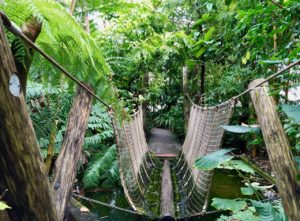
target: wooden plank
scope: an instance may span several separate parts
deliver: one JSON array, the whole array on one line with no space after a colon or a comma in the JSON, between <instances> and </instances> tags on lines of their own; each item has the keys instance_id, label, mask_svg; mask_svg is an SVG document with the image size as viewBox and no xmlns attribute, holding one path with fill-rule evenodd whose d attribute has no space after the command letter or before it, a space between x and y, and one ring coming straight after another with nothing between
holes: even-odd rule
<instances>
[{"instance_id":1,"label":"wooden plank","mask_svg":"<svg viewBox=\"0 0 300 221\"><path fill-rule=\"evenodd\" d=\"M87 124L91 108L92 100L92 96L85 90L82 87L78 86L76 95L74 99L72 107L69 114L67 128L65 134L64 139L61 150L55 164L53 180L51 184L54 196L54 200L59 220L63 220L66 209L71 196L73 184L75 180L76 176L78 163L81 155L84 138Z\"/></svg>"},{"instance_id":2,"label":"wooden plank","mask_svg":"<svg viewBox=\"0 0 300 221\"><path fill-rule=\"evenodd\" d=\"M280 121L279 115L276 109L275 101L272 97L268 96L268 85L267 83L262 86L255 89L250 92L257 116L262 132L271 164L273 170L275 174L276 183L282 202L285 211L290 221L295 221L299 220L300 214L300 206L299 185L296 178L297 174L296 168L292 156L289 143ZM256 84L260 83L265 79L258 79L253 81L249 84L249 88L253 88Z\"/></svg>"},{"instance_id":3,"label":"wooden plank","mask_svg":"<svg viewBox=\"0 0 300 221\"><path fill-rule=\"evenodd\" d=\"M21 78L17 75L17 71L10 48L4 33L1 16L0 17L0 120L0 166L1 170L0 177L0 192L6 189L8 189L4 199L13 209L7 211L11 220L18 221L56 221L57 219L55 208L52 201L47 177L42 169L43 162L40 154L31 120L27 111L24 95L24 88L18 86L17 79ZM15 83L9 81L13 78L16 80Z\"/></svg>"},{"instance_id":4,"label":"wooden plank","mask_svg":"<svg viewBox=\"0 0 300 221\"><path fill-rule=\"evenodd\" d=\"M161 220L176 220L173 218L175 215L174 205L173 196L173 190L171 174L170 163L168 160L164 160L164 164L162 178L162 182L161 200Z\"/></svg>"},{"instance_id":5,"label":"wooden plank","mask_svg":"<svg viewBox=\"0 0 300 221\"><path fill-rule=\"evenodd\" d=\"M155 154L156 157L161 158L175 158L179 155L175 154L169 153L163 154L165 153L161 154Z\"/></svg>"}]
</instances>

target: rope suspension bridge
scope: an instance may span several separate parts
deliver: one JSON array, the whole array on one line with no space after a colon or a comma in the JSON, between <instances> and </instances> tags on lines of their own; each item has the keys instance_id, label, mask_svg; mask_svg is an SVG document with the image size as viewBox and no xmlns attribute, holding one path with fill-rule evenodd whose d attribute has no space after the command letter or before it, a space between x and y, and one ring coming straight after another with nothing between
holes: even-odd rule
<instances>
[{"instance_id":1,"label":"rope suspension bridge","mask_svg":"<svg viewBox=\"0 0 300 221\"><path fill-rule=\"evenodd\" d=\"M219 149L224 130L221 126L228 123L234 106L234 100L230 100L217 106L205 108L192 104L191 108L187 134L181 151L175 161L178 162L170 168L176 173L175 181L178 188L179 201L174 203L178 207L180 212L179 217L186 217L203 214L207 203L209 189L212 178L212 171L202 171L195 168L193 164L197 158ZM148 183L153 182L150 178L151 171L160 165L154 155L148 150L145 135L143 128L143 114L141 106L129 122L124 122L119 125L114 120L118 148L119 152L119 163L122 185L128 201L134 209L152 217L151 209L154 205L149 205L144 196ZM161 206L161 217L170 215L175 216L173 202L168 201L174 197L166 195L167 199L162 199ZM169 188L173 189L172 187L162 185L162 193L168 192ZM168 170L169 164L164 163L164 170ZM167 208L163 209L164 200Z\"/></svg>"},{"instance_id":2,"label":"rope suspension bridge","mask_svg":"<svg viewBox=\"0 0 300 221\"><path fill-rule=\"evenodd\" d=\"M291 64L245 91L239 95L218 105L210 107L202 107L195 104L191 103L190 113L186 137L179 154L174 161L170 163L169 159L164 159L163 163L149 148L145 137L143 117L143 111L140 106L137 112L128 120L119 121L115 118L111 107L94 93L90 88L83 84L62 67L53 59L32 42L14 26L4 14L1 14L4 25L14 34L22 39L31 47L37 51L69 78L75 82L91 96L92 96L105 105L111 114L118 150L118 159L121 181L124 191L126 197L131 206L136 213L156 218L182 218L194 216L205 215L209 192L213 174L213 171L203 171L196 169L193 165L196 159L207 154L215 151L220 148L224 130L221 126L229 123L237 98L251 91L300 63L299 60ZM154 183L161 183L161 197L154 202L148 200L146 196L150 185ZM155 171L162 171L163 176L161 181L152 178ZM54 190L60 189L60 182L54 182ZM160 213L158 214L152 210L160 205ZM174 191L179 197L179 199L173 197Z\"/></svg>"}]
</instances>

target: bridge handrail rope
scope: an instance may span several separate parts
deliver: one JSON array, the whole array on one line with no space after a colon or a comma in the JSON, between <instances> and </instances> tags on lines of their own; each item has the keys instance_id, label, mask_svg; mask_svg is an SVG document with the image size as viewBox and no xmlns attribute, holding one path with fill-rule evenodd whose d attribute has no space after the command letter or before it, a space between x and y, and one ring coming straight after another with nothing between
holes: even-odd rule
<instances>
[{"instance_id":1,"label":"bridge handrail rope","mask_svg":"<svg viewBox=\"0 0 300 221\"><path fill-rule=\"evenodd\" d=\"M274 78L280 75L294 67L300 64L300 59L298 60L297 60L292 63L291 63L284 68L283 68L275 73L271 75L266 78L261 82L257 84L253 87L249 88L245 90L239 94L235 96L231 97L231 98L224 102L223 103L229 102L231 100L236 100L242 96L248 93L258 87L262 86L263 84L268 82ZM185 94L185 95L189 100L191 103L192 104L198 107L202 107L195 103L194 102L190 97L188 93ZM203 107L202 108L206 109L213 108L217 108L218 106L219 105L214 105L216 106Z\"/></svg>"},{"instance_id":2,"label":"bridge handrail rope","mask_svg":"<svg viewBox=\"0 0 300 221\"><path fill-rule=\"evenodd\" d=\"M208 182L205 182L205 190L201 192L199 192L197 191L197 181L201 179L204 176L200 177L201 173L196 173L200 171L201 170L192 170L191 177L195 177L195 181L192 184L192 189L188 192L190 192L187 197L188 197L188 201L190 199L194 200L193 199L194 194L192 193L196 193L196 197L199 199L194 201L198 203L199 207L200 208L202 209L203 205L204 206L206 198L204 195L205 198L205 199L201 199L203 198L198 196L203 194L200 193L202 193L206 191L208 191L206 187ZM213 121L212 125L214 125L215 124L216 116L218 112L214 112L213 115ZM206 142L205 145L205 149L206 149L204 154L207 153L209 146L209 142ZM210 137L212 136L213 126L211 126L208 136ZM191 162L192 160L193 163L195 157L194 150L197 148L193 148L192 157ZM208 172L204 171L204 174L212 174L212 172ZM200 148L198 148L198 154L197 152L196 156L199 156ZM199 195L197 195L197 192L199 193ZM198 141L196 138L196 142ZM200 202L201 204L200 206L199 204ZM189 162L190 162L190 161L186 161ZM195 192L194 191L195 188Z\"/></svg>"},{"instance_id":3,"label":"bridge handrail rope","mask_svg":"<svg viewBox=\"0 0 300 221\"><path fill-rule=\"evenodd\" d=\"M207 200L207 193L211 182L212 172L202 171L196 170L190 162L194 162L198 156L202 156L212 151L219 149L224 130L220 125L228 124L236 102L238 98L278 76L300 63L300 59L288 65L265 79L265 80L220 104L207 107L196 105L187 92L185 95L191 103L190 116L186 138L174 168L176 176L181 178L177 185L183 188L180 192L180 196L185 204L178 207L183 206L184 214L180 214L180 217L190 217L210 213L204 211ZM113 113L112 107L97 95L87 86L71 74L54 59L46 53L28 38L22 32L4 13L0 11L0 15L4 25L10 32L19 37L65 75L86 91L105 106L111 118L114 133L118 147L118 161L121 181L127 200L135 211L128 210L97 201L89 199L89 201L97 203L127 212L135 214L146 215L149 210L149 204L145 199L144 195L148 185L151 181L151 173L156 166L150 151L148 150L144 131L143 118L143 111L141 107L132 115L130 121L122 122L116 122ZM76 195L76 197L87 200L89 198ZM197 185L201 182L201 186Z\"/></svg>"},{"instance_id":4,"label":"bridge handrail rope","mask_svg":"<svg viewBox=\"0 0 300 221\"><path fill-rule=\"evenodd\" d=\"M127 209L125 209L125 208L113 205L97 200L83 196L74 193L71 195L79 199L84 200L91 203L95 203L106 207L115 209L124 212L136 215L144 216L146 215L140 212ZM202 211L202 212L187 216L183 217L182 216L176 217L180 219L183 218L190 218L194 217L207 215L212 214L214 214L222 212L222 210L214 210L212 211ZM275 197L272 199L258 200L261 202L270 202L281 199L279 197Z\"/></svg>"},{"instance_id":5,"label":"bridge handrail rope","mask_svg":"<svg viewBox=\"0 0 300 221\"><path fill-rule=\"evenodd\" d=\"M14 35L19 37L23 40L31 47L38 52L47 60L57 68L64 74L69 78L79 85L96 99L109 109L111 109L111 106L98 96L91 90L79 80L71 74L55 60L40 48L27 37L22 32L8 17L4 12L0 11L0 15L3 21L4 26ZM233 97L228 100L234 99L234 100L240 97L258 87L269 81L274 78L282 74L286 71L299 64L300 64L300 59L290 64L284 68L266 78L265 80L251 88L249 88L244 91L236 96ZM193 105L200 107L192 101L188 94L185 94ZM209 108L214 108L218 107L218 105L214 105L216 106L204 107L204 109Z\"/></svg>"},{"instance_id":6,"label":"bridge handrail rope","mask_svg":"<svg viewBox=\"0 0 300 221\"><path fill-rule=\"evenodd\" d=\"M117 206L113 205L97 200L83 196L77 194L73 194L71 195L79 199L84 200L91 203L95 203L106 207L122 211L123 212L124 212L136 215L145 216L145 214L135 211L127 209ZM181 218L189 218L197 216L201 216L211 214L219 213L222 211L218 210L213 210L215 211L204 211L200 213L195 214L187 217L178 217Z\"/></svg>"},{"instance_id":7,"label":"bridge handrail rope","mask_svg":"<svg viewBox=\"0 0 300 221\"><path fill-rule=\"evenodd\" d=\"M96 203L103 206L119 210L123 212L129 213L137 215L140 215L142 216L145 215L139 212L127 209L113 205L106 203L93 199L86 197L76 194L71 194L75 197L79 199L85 200L89 202Z\"/></svg>"},{"instance_id":8,"label":"bridge handrail rope","mask_svg":"<svg viewBox=\"0 0 300 221\"><path fill-rule=\"evenodd\" d=\"M100 102L109 109L112 107L108 104L98 96L90 89L79 80L71 74L63 67L56 61L50 56L40 48L27 37L22 32L16 25L11 22L7 15L0 11L0 15L3 20L3 23L6 28L13 34L19 37L23 40L31 47L35 50L47 60L54 66L58 69L66 76L79 85L97 100Z\"/></svg>"},{"instance_id":9,"label":"bridge handrail rope","mask_svg":"<svg viewBox=\"0 0 300 221\"><path fill-rule=\"evenodd\" d=\"M222 136L224 131L219 125L227 124L231 116L234 105L234 100L231 100L218 105L212 108L204 108L193 104L190 110L190 116L188 130L179 159L173 169L177 170L178 184L181 188L175 190L176 192L180 191L181 201L178 205L182 208L183 214L179 214L183 217L199 213L206 207L207 201L207 193L211 182L212 172L200 171L195 169L192 164L187 162L193 162L197 157L202 156L219 148Z\"/></svg>"}]
</instances>

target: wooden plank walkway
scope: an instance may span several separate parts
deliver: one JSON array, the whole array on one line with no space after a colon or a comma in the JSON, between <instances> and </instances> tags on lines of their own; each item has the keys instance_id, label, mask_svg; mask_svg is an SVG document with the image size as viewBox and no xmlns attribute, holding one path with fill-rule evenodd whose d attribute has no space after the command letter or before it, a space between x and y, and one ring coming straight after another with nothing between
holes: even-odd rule
<instances>
[{"instance_id":1,"label":"wooden plank walkway","mask_svg":"<svg viewBox=\"0 0 300 221\"><path fill-rule=\"evenodd\" d=\"M176 158L178 154L181 149L181 146L174 135L173 135L171 131L164 129L156 128L152 128L150 138L148 142L149 149L155 153L157 157L164 159L164 163L162 175L162 180L161 189L162 187L161 196L161 208L160 221L175 221L175 207L173 193L173 188L172 181L170 164L169 159Z\"/></svg>"}]
</instances>

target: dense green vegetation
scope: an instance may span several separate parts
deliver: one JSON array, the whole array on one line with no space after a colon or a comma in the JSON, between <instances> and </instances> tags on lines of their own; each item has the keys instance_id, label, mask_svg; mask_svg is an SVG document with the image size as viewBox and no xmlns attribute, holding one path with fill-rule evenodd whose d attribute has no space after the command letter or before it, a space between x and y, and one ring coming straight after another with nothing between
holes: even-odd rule
<instances>
[{"instance_id":1,"label":"dense green vegetation","mask_svg":"<svg viewBox=\"0 0 300 221\"><path fill-rule=\"evenodd\" d=\"M35 18L42 24L42 30L35 43L81 81L92 86L97 95L114 108L121 118L134 111L142 103L148 111L146 124L148 129L153 126L164 127L174 131L181 139L185 136L184 119L184 101L182 69L185 65L188 69L188 93L195 103L208 106L217 104L233 97L245 90L251 80L271 74L300 58L300 0L259 1L243 0L142 0L138 1L122 0L3 0L0 4L0 10L5 12L18 26ZM46 158L51 133L54 127L55 141L55 156L59 152L66 127L67 117L74 97L75 85L38 54L34 53L28 76L26 99L42 155ZM117 159L117 154L110 117L105 106L95 101L90 115L84 143L84 150L78 175L79 184L86 189L101 188L108 189L120 186ZM283 104L292 104L299 103L299 96L293 101L287 98L292 94L291 90L299 85L299 66L271 82L272 94L276 99L294 154L298 157L300 149L300 137L299 116L293 117ZM250 153L255 157L261 152L266 153L260 132L240 135L227 134L223 146L235 148L241 153ZM240 98L230 124L257 124L254 110L250 103L250 99L247 95ZM28 52L23 42L12 34L7 33L17 61L25 66ZM248 210L236 208L237 217L243 220L252 220L240 217L251 217L253 207L267 209L255 201ZM72 16L69 12L72 2L76 5ZM281 216L272 206L271 211L277 216ZM219 220L230 220L223 217Z\"/></svg>"}]
</instances>

